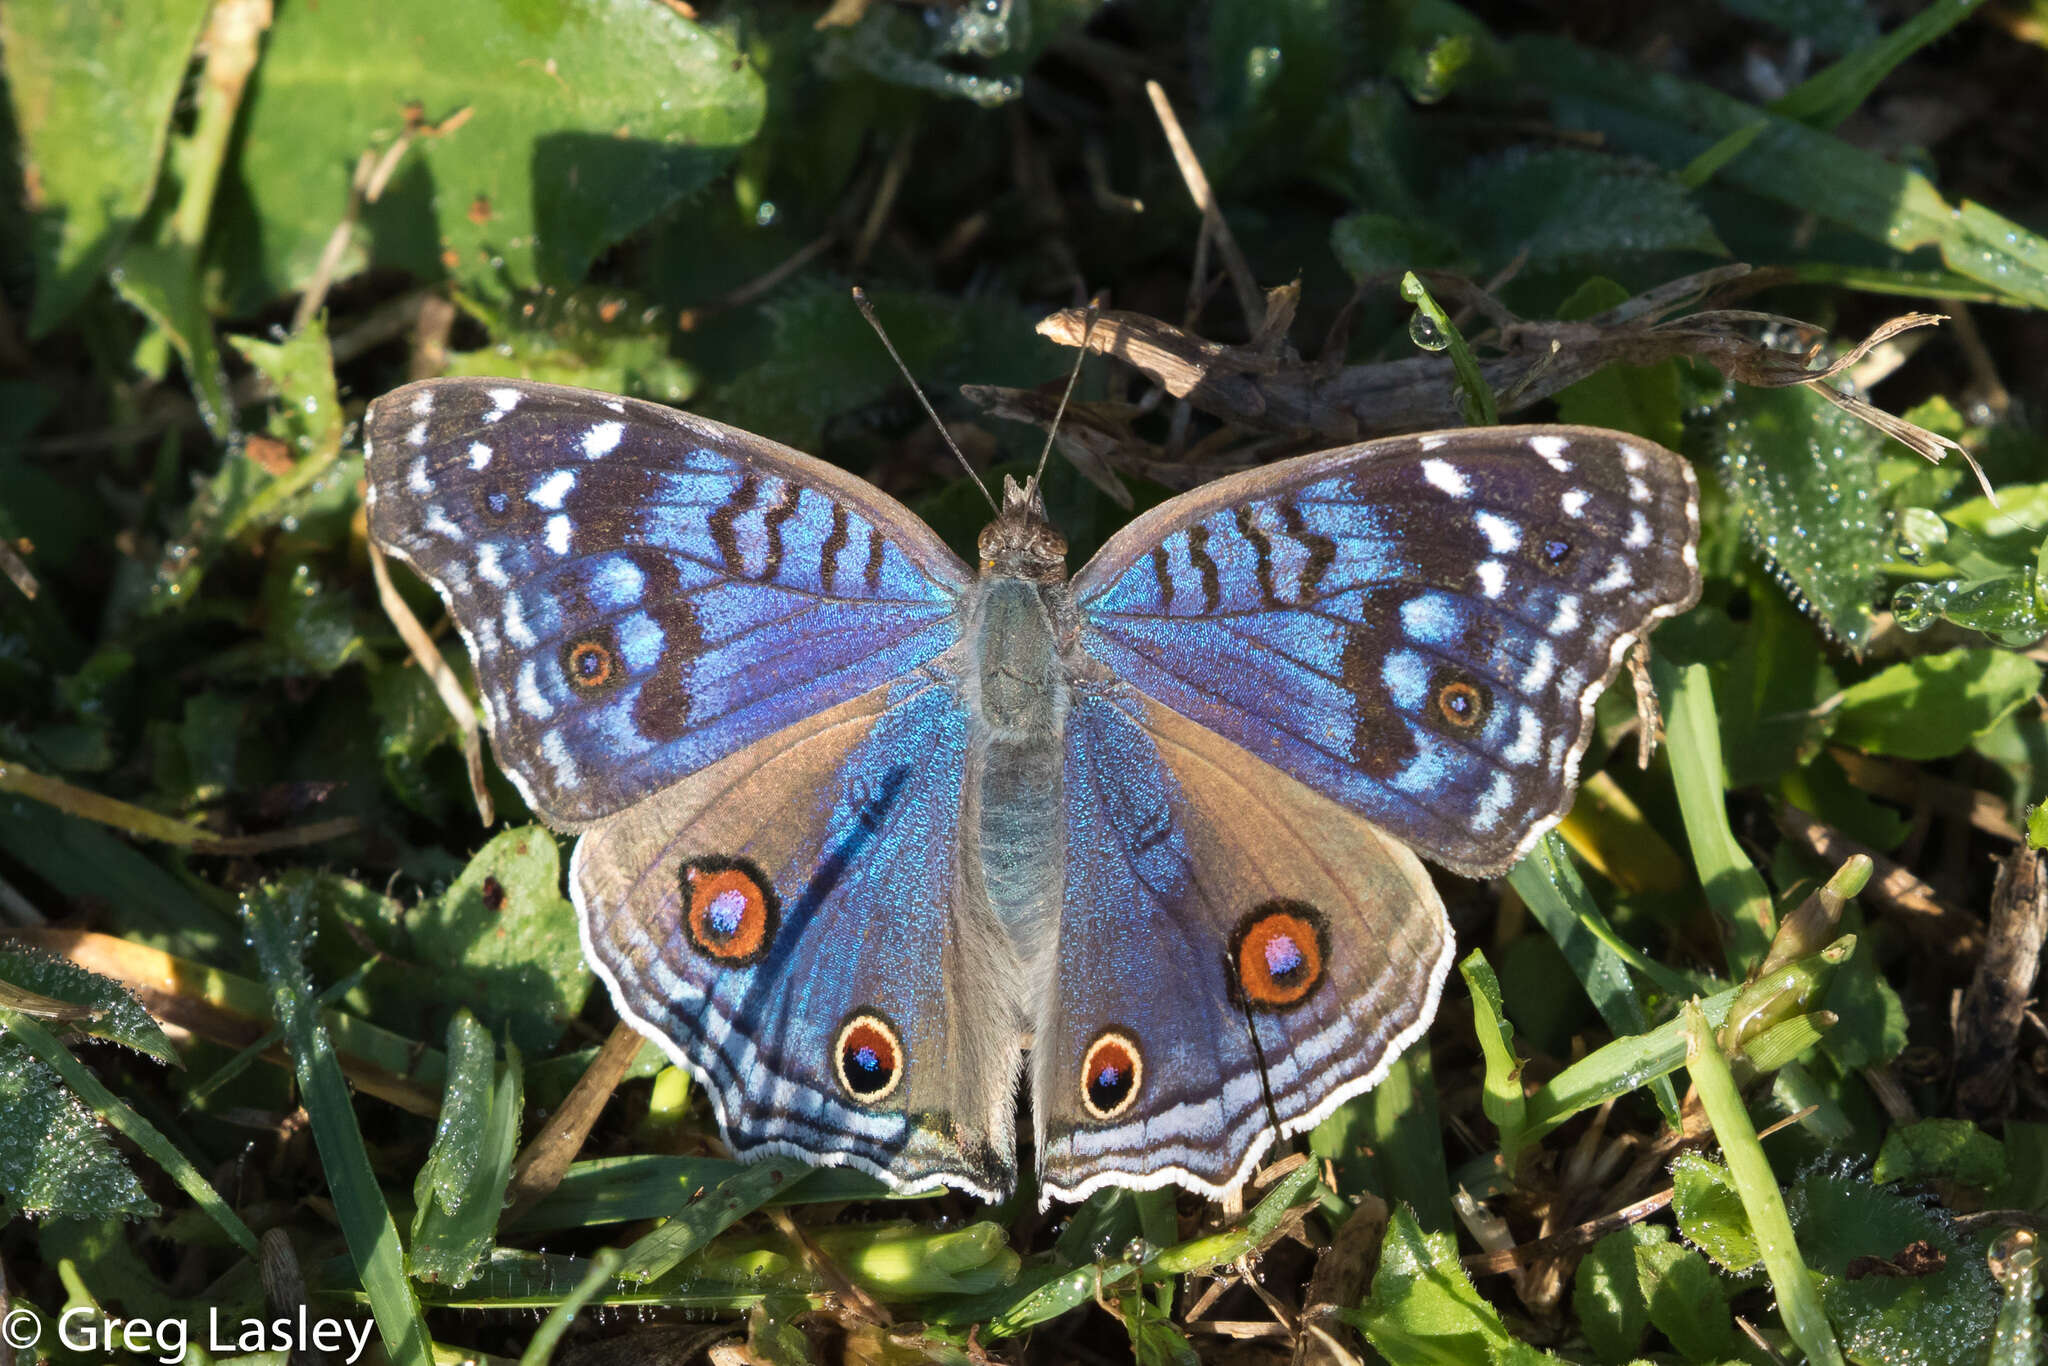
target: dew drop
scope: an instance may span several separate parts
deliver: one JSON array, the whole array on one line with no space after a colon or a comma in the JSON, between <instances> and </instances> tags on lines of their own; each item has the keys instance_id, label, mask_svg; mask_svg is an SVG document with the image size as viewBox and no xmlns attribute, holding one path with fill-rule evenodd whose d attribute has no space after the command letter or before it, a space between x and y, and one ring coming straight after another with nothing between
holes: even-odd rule
<instances>
[{"instance_id":1,"label":"dew drop","mask_svg":"<svg viewBox=\"0 0 2048 1366\"><path fill-rule=\"evenodd\" d=\"M1418 310L1411 317L1408 330L1412 342L1421 349L1432 352L1441 352L1449 346L1450 339L1447 333L1425 312Z\"/></svg>"}]
</instances>

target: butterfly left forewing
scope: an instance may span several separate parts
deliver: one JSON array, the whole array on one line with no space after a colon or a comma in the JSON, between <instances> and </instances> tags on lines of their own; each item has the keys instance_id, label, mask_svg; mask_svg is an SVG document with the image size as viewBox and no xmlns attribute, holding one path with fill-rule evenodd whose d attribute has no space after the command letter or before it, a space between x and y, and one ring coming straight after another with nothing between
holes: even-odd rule
<instances>
[{"instance_id":1,"label":"butterfly left forewing","mask_svg":"<svg viewBox=\"0 0 2048 1366\"><path fill-rule=\"evenodd\" d=\"M422 381L379 398L365 425L370 536L409 562L438 589L468 642L497 757L538 814L559 827L582 827L790 723L915 669L958 642L954 600L971 576L939 539L896 501L853 475L751 434L653 404L560 386L481 378Z\"/></svg>"},{"instance_id":2,"label":"butterfly left forewing","mask_svg":"<svg viewBox=\"0 0 2048 1366\"><path fill-rule=\"evenodd\" d=\"M1683 458L1639 438L1586 427L1484 428L1378 441L1297 458L1225 479L1162 505L1119 532L1074 580L1086 652L1112 675L1349 806L1454 871L1500 873L1568 809L1596 700L1632 640L1698 598L1696 483Z\"/></svg>"},{"instance_id":3,"label":"butterfly left forewing","mask_svg":"<svg viewBox=\"0 0 2048 1366\"><path fill-rule=\"evenodd\" d=\"M1176 1182L1215 1196L1239 1187L1278 1130L1292 1134L1321 1121L1340 1101L1373 1085L1427 1026L1450 963L1453 939L1440 899L1416 856L1385 832L1214 733L1127 691L1078 692L1067 720L1064 779L1067 819L1066 899L1038 1005L1031 1068L1043 1188L1050 1197L1078 1200L1104 1185L1149 1188Z\"/></svg>"},{"instance_id":4,"label":"butterfly left forewing","mask_svg":"<svg viewBox=\"0 0 2048 1366\"><path fill-rule=\"evenodd\" d=\"M961 889L959 818L967 750L966 717L945 681L921 675L881 687L762 740L590 829L578 844L570 875L588 957L606 979L620 1011L697 1076L712 1097L727 1144L741 1158L784 1152L814 1163L852 1165L903 1189L944 1181L993 1201L1014 1184L1013 1096L1019 1064L1017 975L1001 931Z\"/></svg>"}]
</instances>

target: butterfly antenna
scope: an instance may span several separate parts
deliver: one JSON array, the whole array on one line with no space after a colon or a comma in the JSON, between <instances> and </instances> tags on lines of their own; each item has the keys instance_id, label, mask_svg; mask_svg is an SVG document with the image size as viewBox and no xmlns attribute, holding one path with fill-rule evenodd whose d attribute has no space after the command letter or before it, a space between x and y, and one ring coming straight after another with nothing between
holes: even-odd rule
<instances>
[{"instance_id":1,"label":"butterfly antenna","mask_svg":"<svg viewBox=\"0 0 2048 1366\"><path fill-rule=\"evenodd\" d=\"M855 303L875 332L948 447L959 461L991 507L1000 514L1000 508L984 482L955 442L886 333L869 298L861 287L853 286L852 293Z\"/></svg>"},{"instance_id":2,"label":"butterfly antenna","mask_svg":"<svg viewBox=\"0 0 2048 1366\"><path fill-rule=\"evenodd\" d=\"M1256 1025L1256 1020L1247 997L1241 992L1233 992L1237 999L1252 1047L1263 1099L1276 1144L1284 1140L1284 1134L1270 1082L1270 1073ZM1234 981L1235 966L1226 952L1223 958L1226 981Z\"/></svg>"},{"instance_id":3,"label":"butterfly antenna","mask_svg":"<svg viewBox=\"0 0 2048 1366\"><path fill-rule=\"evenodd\" d=\"M1090 300L1087 310L1084 330L1066 386L1051 426L1047 430L1046 438L1037 467L1028 484L1027 489L1035 492L1038 488L1060 425L1076 386L1087 351L1088 343L1101 310L1102 296L1098 294Z\"/></svg>"}]
</instances>

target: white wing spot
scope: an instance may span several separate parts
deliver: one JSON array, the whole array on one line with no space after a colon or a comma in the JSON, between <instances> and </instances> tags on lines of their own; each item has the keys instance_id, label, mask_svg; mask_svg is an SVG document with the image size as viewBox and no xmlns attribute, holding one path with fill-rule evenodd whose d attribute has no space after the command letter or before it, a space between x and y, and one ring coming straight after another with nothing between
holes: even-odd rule
<instances>
[{"instance_id":1,"label":"white wing spot","mask_svg":"<svg viewBox=\"0 0 2048 1366\"><path fill-rule=\"evenodd\" d=\"M1698 561L1696 546L1689 540L1682 548L1682 561L1688 569L1697 569Z\"/></svg>"},{"instance_id":2,"label":"white wing spot","mask_svg":"<svg viewBox=\"0 0 2048 1366\"><path fill-rule=\"evenodd\" d=\"M1624 466L1625 470L1632 473L1639 472L1647 466L1647 457L1641 449L1624 443L1621 448Z\"/></svg>"},{"instance_id":3,"label":"white wing spot","mask_svg":"<svg viewBox=\"0 0 2048 1366\"><path fill-rule=\"evenodd\" d=\"M1651 495L1647 484L1638 477L1631 475L1627 481L1628 493L1631 501L1640 503L1650 501Z\"/></svg>"},{"instance_id":4,"label":"white wing spot","mask_svg":"<svg viewBox=\"0 0 2048 1366\"><path fill-rule=\"evenodd\" d=\"M433 491L433 484L428 474L425 457L421 456L414 459L408 470L407 481L408 486L415 494L426 495Z\"/></svg>"},{"instance_id":5,"label":"white wing spot","mask_svg":"<svg viewBox=\"0 0 2048 1366\"><path fill-rule=\"evenodd\" d=\"M1425 452L1432 451L1448 444L1448 437L1441 435L1431 435L1421 438L1419 444L1420 449Z\"/></svg>"},{"instance_id":6,"label":"white wing spot","mask_svg":"<svg viewBox=\"0 0 2048 1366\"><path fill-rule=\"evenodd\" d=\"M620 422L604 422L593 426L585 432L581 442L582 452L587 459L596 459L616 449L622 439L624 427Z\"/></svg>"},{"instance_id":7,"label":"white wing spot","mask_svg":"<svg viewBox=\"0 0 2048 1366\"><path fill-rule=\"evenodd\" d=\"M520 390L508 387L489 389L488 394L498 411L508 413L516 407L521 398Z\"/></svg>"},{"instance_id":8,"label":"white wing spot","mask_svg":"<svg viewBox=\"0 0 2048 1366\"><path fill-rule=\"evenodd\" d=\"M625 410L623 403L615 399L607 399L603 401L603 406L613 413L619 414L623 414Z\"/></svg>"},{"instance_id":9,"label":"white wing spot","mask_svg":"<svg viewBox=\"0 0 2048 1366\"><path fill-rule=\"evenodd\" d=\"M1421 468L1425 479L1433 486L1454 498L1462 499L1468 497L1471 491L1469 481L1451 463L1438 459L1422 461Z\"/></svg>"},{"instance_id":10,"label":"white wing spot","mask_svg":"<svg viewBox=\"0 0 2048 1366\"><path fill-rule=\"evenodd\" d=\"M422 523L426 529L458 543L467 539L463 529L449 519L440 505L433 504L428 507Z\"/></svg>"},{"instance_id":11,"label":"white wing spot","mask_svg":"<svg viewBox=\"0 0 2048 1366\"><path fill-rule=\"evenodd\" d=\"M1521 679L1521 691L1534 692L1548 683L1555 669L1556 657L1553 647L1547 642L1540 642L1532 654L1532 663Z\"/></svg>"},{"instance_id":12,"label":"white wing spot","mask_svg":"<svg viewBox=\"0 0 2048 1366\"><path fill-rule=\"evenodd\" d=\"M1567 442L1565 438L1553 435L1538 435L1530 438L1529 445L1553 470L1562 473L1570 472L1572 465L1565 457Z\"/></svg>"},{"instance_id":13,"label":"white wing spot","mask_svg":"<svg viewBox=\"0 0 2048 1366\"><path fill-rule=\"evenodd\" d=\"M558 785L566 787L575 785L578 778L578 769L569 754L564 738L559 730L551 730L544 736L541 746L542 753L553 769Z\"/></svg>"},{"instance_id":14,"label":"white wing spot","mask_svg":"<svg viewBox=\"0 0 2048 1366\"><path fill-rule=\"evenodd\" d=\"M1541 721L1535 710L1524 708L1519 715L1516 741L1503 752L1503 757L1513 763L1523 765L1531 764L1539 757Z\"/></svg>"},{"instance_id":15,"label":"white wing spot","mask_svg":"<svg viewBox=\"0 0 2048 1366\"><path fill-rule=\"evenodd\" d=\"M1568 489L1561 497L1561 506L1567 515L1576 518L1582 517L1590 497L1585 491L1578 489Z\"/></svg>"},{"instance_id":16,"label":"white wing spot","mask_svg":"<svg viewBox=\"0 0 2048 1366\"><path fill-rule=\"evenodd\" d=\"M434 402L433 390L425 389L417 393L412 406L412 411L416 416L425 417L431 413Z\"/></svg>"},{"instance_id":17,"label":"white wing spot","mask_svg":"<svg viewBox=\"0 0 2048 1366\"><path fill-rule=\"evenodd\" d=\"M528 715L540 719L546 719L555 710L539 690L537 662L531 658L522 662L517 681L517 699L520 709Z\"/></svg>"},{"instance_id":18,"label":"white wing spot","mask_svg":"<svg viewBox=\"0 0 2048 1366\"><path fill-rule=\"evenodd\" d=\"M469 466L474 471L480 471L487 467L494 454L492 447L480 441L472 443L469 449Z\"/></svg>"},{"instance_id":19,"label":"white wing spot","mask_svg":"<svg viewBox=\"0 0 2048 1366\"><path fill-rule=\"evenodd\" d=\"M529 501L546 508L560 509L566 496L576 485L576 476L572 470L558 469L534 486L528 495Z\"/></svg>"},{"instance_id":20,"label":"white wing spot","mask_svg":"<svg viewBox=\"0 0 2048 1366\"><path fill-rule=\"evenodd\" d=\"M1521 530L1511 522L1491 512L1483 511L1476 514L1474 521L1494 553L1498 554L1511 552L1521 544Z\"/></svg>"},{"instance_id":21,"label":"white wing spot","mask_svg":"<svg viewBox=\"0 0 2048 1366\"><path fill-rule=\"evenodd\" d=\"M533 647L537 642L537 637L524 621L522 601L517 592L506 595L502 614L505 638L516 647L524 649Z\"/></svg>"},{"instance_id":22,"label":"white wing spot","mask_svg":"<svg viewBox=\"0 0 2048 1366\"><path fill-rule=\"evenodd\" d=\"M1595 592L1611 592L1630 586L1633 581L1630 568L1625 558L1617 557L1611 561L1607 574L1592 587Z\"/></svg>"},{"instance_id":23,"label":"white wing spot","mask_svg":"<svg viewBox=\"0 0 2048 1366\"><path fill-rule=\"evenodd\" d=\"M409 444L416 448L426 446L428 423L423 421L414 425L409 431L407 438Z\"/></svg>"},{"instance_id":24,"label":"white wing spot","mask_svg":"<svg viewBox=\"0 0 2048 1366\"><path fill-rule=\"evenodd\" d=\"M1580 605L1579 596L1572 594L1565 594L1558 599L1556 612L1547 629L1549 634L1562 636L1577 630L1581 624Z\"/></svg>"},{"instance_id":25,"label":"white wing spot","mask_svg":"<svg viewBox=\"0 0 2048 1366\"><path fill-rule=\"evenodd\" d=\"M1486 792L1480 801L1472 823L1479 832L1487 832L1497 827L1513 794L1513 782L1506 773L1496 772Z\"/></svg>"},{"instance_id":26,"label":"white wing spot","mask_svg":"<svg viewBox=\"0 0 2048 1366\"><path fill-rule=\"evenodd\" d=\"M548 519L545 535L545 543L556 555L568 555L570 546L572 528L570 519L566 514L557 513Z\"/></svg>"},{"instance_id":27,"label":"white wing spot","mask_svg":"<svg viewBox=\"0 0 2048 1366\"><path fill-rule=\"evenodd\" d=\"M1498 599L1504 590L1505 584L1505 568L1499 561L1489 560L1480 563L1475 571L1484 596L1489 599Z\"/></svg>"},{"instance_id":28,"label":"white wing spot","mask_svg":"<svg viewBox=\"0 0 2048 1366\"><path fill-rule=\"evenodd\" d=\"M1641 511L1632 512L1630 530L1624 541L1624 545L1632 549L1644 549L1650 545L1652 537L1651 529L1647 519Z\"/></svg>"},{"instance_id":29,"label":"white wing spot","mask_svg":"<svg viewBox=\"0 0 2048 1366\"><path fill-rule=\"evenodd\" d=\"M500 548L496 544L486 543L480 547L477 558L477 568L478 576L498 588L509 587L509 578L500 561Z\"/></svg>"}]
</instances>

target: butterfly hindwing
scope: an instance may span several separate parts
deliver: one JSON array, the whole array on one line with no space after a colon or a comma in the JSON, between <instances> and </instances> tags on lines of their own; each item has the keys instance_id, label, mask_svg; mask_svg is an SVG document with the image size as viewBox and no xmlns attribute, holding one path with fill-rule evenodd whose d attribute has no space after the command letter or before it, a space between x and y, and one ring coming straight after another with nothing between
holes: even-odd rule
<instances>
[{"instance_id":1,"label":"butterfly hindwing","mask_svg":"<svg viewBox=\"0 0 2048 1366\"><path fill-rule=\"evenodd\" d=\"M1068 718L1064 772L1068 817L1067 891L1053 971L1041 988L1032 1067L1044 1189L1059 1199L1079 1199L1101 1185L1151 1187L1176 1181L1214 1195L1238 1186L1275 1135L1308 1129L1351 1095L1372 1086L1429 1022L1451 960L1452 936L1440 899L1416 856L1386 833L1213 733L1122 689L1077 696Z\"/></svg>"},{"instance_id":2,"label":"butterfly hindwing","mask_svg":"<svg viewBox=\"0 0 2048 1366\"><path fill-rule=\"evenodd\" d=\"M761 741L587 831L576 849L571 879L588 957L606 978L621 1011L703 1081L736 1156L788 1152L815 1163L854 1165L903 1188L944 1181L994 1201L1014 1185L1013 1099L1019 1066L1017 972L1000 929L960 893L959 817L967 750L967 717L946 683L922 677L879 688Z\"/></svg>"},{"instance_id":3,"label":"butterfly hindwing","mask_svg":"<svg viewBox=\"0 0 2048 1366\"><path fill-rule=\"evenodd\" d=\"M764 439L665 407L564 387L491 379L446 379L405 386L373 404L367 431L370 528L377 541L413 564L440 592L469 643L497 754L537 812L557 826L580 827L791 723L915 670L957 641L953 601L972 576L909 511L861 479Z\"/></svg>"},{"instance_id":4,"label":"butterfly hindwing","mask_svg":"<svg viewBox=\"0 0 2048 1366\"><path fill-rule=\"evenodd\" d=\"M1595 701L1629 643L1657 621L1690 605L1698 596L1696 485L1684 460L1639 438L1584 427L1480 428L1379 441L1298 458L1222 480L1159 507L1114 536L1072 585L1087 619L1083 648L1117 678L1338 800L1451 869L1481 875L1501 872L1568 808Z\"/></svg>"}]
</instances>

